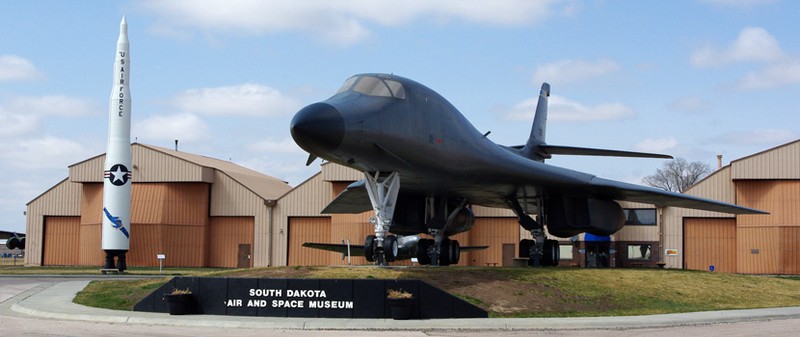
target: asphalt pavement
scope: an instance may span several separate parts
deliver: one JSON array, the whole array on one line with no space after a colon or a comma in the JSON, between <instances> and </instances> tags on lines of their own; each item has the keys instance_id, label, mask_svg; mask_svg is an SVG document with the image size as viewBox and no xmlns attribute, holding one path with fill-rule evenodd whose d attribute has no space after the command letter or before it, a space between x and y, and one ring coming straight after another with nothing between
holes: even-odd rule
<instances>
[{"instance_id":1,"label":"asphalt pavement","mask_svg":"<svg viewBox=\"0 0 800 337\"><path fill-rule=\"evenodd\" d=\"M3 299L0 310L10 310L16 313L41 318L93 322L194 327L216 327L297 330L441 330L563 330L586 329L636 329L662 327L670 327L800 318L800 307L716 311L638 316L550 318L446 319L412 320L370 319L294 318L205 315L174 316L164 313L157 313L111 310L89 307L73 303L71 299L91 281L65 279L39 283L27 289L20 288L16 295Z\"/></svg>"}]
</instances>

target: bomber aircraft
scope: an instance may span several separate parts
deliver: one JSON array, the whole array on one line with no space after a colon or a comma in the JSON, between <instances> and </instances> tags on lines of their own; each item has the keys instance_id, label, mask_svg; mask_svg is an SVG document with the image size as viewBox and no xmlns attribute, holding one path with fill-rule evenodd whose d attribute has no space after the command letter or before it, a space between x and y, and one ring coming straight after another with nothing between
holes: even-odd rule
<instances>
[{"instance_id":1,"label":"bomber aircraft","mask_svg":"<svg viewBox=\"0 0 800 337\"><path fill-rule=\"evenodd\" d=\"M523 146L500 146L481 133L447 100L431 89L412 80L391 74L360 74L349 78L333 96L323 101L306 106L296 113L290 124L292 137L298 145L310 154L306 166L319 157L363 172L365 178L350 185L320 212L325 214L373 212L374 235L367 236L364 246L351 251L364 254L368 261L383 265L396 260L416 257L420 264L447 265L458 263L460 251L487 247L462 247L449 236L470 230L475 220L471 205L509 208L515 213L521 226L532 234L533 239L520 242L521 255L528 255L530 266L553 266L558 264L558 242L546 239L545 228L553 236L566 238L585 232L597 235L610 235L622 228L627 218L617 200L623 200L736 214L752 214L765 212L735 205L597 177L593 175L546 164L544 160L554 155L588 155L634 157L671 158L667 155L577 147L548 145L545 141L549 84L542 85L529 139ZM308 247L344 252L350 247L340 244L304 243ZM429 234L433 239L421 238L419 234Z\"/></svg>"}]
</instances>

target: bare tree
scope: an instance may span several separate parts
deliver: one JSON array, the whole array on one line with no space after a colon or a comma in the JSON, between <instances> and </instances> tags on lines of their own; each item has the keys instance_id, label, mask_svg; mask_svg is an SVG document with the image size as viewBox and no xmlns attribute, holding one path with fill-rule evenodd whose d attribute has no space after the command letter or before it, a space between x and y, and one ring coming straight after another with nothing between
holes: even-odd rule
<instances>
[{"instance_id":1,"label":"bare tree","mask_svg":"<svg viewBox=\"0 0 800 337\"><path fill-rule=\"evenodd\" d=\"M685 158L678 158L668 162L665 162L662 168L658 169L655 174L646 177L642 179L642 183L654 187L663 189L669 191L682 193L710 173L711 169L708 164L698 161L689 163Z\"/></svg>"}]
</instances>

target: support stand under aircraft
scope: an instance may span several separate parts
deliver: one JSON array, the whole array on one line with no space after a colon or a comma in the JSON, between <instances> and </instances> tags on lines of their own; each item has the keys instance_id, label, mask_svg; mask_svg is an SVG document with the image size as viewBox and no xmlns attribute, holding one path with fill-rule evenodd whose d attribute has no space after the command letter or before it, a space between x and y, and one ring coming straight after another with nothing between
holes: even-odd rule
<instances>
[{"instance_id":1,"label":"support stand under aircraft","mask_svg":"<svg viewBox=\"0 0 800 337\"><path fill-rule=\"evenodd\" d=\"M664 155L613 150L548 145L545 141L547 108L550 86L546 83L542 85L530 136L525 145L511 147L498 145L476 130L458 110L436 92L416 82L399 76L383 74L362 74L351 77L330 99L304 107L296 114L291 123L291 132L295 141L310 154L307 166L318 157L364 172L365 178L350 185L320 213L359 213L374 210L374 234L367 237L362 251L367 260L379 264L416 257L421 264L442 265L458 264L461 251L488 247L461 247L451 236L471 229L475 221L471 205L510 208L515 213L521 226L532 234L533 239L520 241L520 256L529 256L529 264L535 266L556 266L559 258L557 241L547 239L545 232L557 237L569 237L585 232L597 235L611 235L625 224L624 214L616 200L626 200L664 206L674 206L737 214L764 212L735 205L601 178L588 174L545 164L545 160L556 154L661 158L672 158ZM346 245L319 243L304 243L308 247L344 252Z\"/></svg>"}]
</instances>

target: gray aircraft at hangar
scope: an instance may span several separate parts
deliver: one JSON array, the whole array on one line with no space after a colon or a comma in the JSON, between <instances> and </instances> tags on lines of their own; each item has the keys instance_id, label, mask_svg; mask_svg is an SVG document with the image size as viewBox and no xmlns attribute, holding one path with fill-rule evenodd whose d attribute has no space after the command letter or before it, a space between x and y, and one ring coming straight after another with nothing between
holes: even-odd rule
<instances>
[{"instance_id":1,"label":"gray aircraft at hangar","mask_svg":"<svg viewBox=\"0 0 800 337\"><path fill-rule=\"evenodd\" d=\"M307 166L318 157L362 171L365 178L350 185L325 208L322 213L360 213L373 209L374 235L369 235L362 250L367 260L381 264L414 257L422 264L445 265L458 263L460 251L485 247L462 247L449 236L470 230L474 222L471 205L509 208L514 211L521 226L532 234L534 239L520 242L520 256L529 257L529 266L555 266L559 259L557 242L546 239L545 230L556 237L569 237L585 232L597 235L610 235L622 228L626 220L617 199L652 204L658 207L671 206L737 214L756 214L765 212L735 205L597 177L589 174L545 164L552 155L587 155L662 158L672 158L664 155L623 151L548 145L545 141L547 106L551 86L542 84L530 137L523 146L500 146L482 134L451 104L439 94L423 85L403 77L385 74L362 74L351 77L330 99L304 107L291 120L291 133L296 143L310 154ZM305 243L309 247L341 252L349 249L342 244ZM434 239L422 239L419 234L430 234Z\"/></svg>"}]
</instances>

